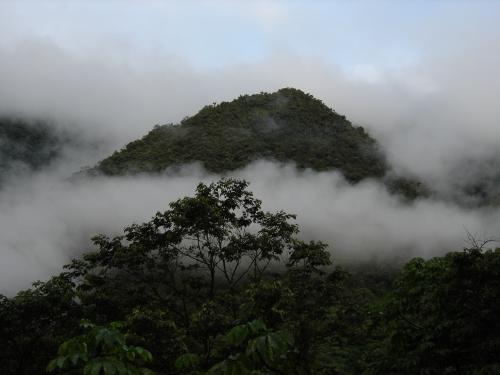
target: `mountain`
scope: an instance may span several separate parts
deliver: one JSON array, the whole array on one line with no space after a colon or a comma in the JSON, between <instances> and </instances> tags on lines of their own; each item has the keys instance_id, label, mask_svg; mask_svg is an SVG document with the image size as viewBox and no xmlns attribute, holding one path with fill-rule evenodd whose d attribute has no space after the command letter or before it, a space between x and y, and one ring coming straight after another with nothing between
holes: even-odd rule
<instances>
[{"instance_id":1,"label":"mountain","mask_svg":"<svg viewBox=\"0 0 500 375\"><path fill-rule=\"evenodd\" d=\"M169 167L200 161L209 172L221 173L241 168L257 159L268 159L283 162L294 162L300 168L311 168L319 171L338 169L352 183L368 177L383 177L387 171L387 165L376 141L361 127L354 126L343 116L335 112L313 96L293 88L285 88L273 93L263 93L252 95L243 95L232 101L205 106L196 115L184 119L181 123L157 126L141 139L132 142L99 163L93 172L111 175L135 174L146 172L160 172Z\"/></svg>"}]
</instances>

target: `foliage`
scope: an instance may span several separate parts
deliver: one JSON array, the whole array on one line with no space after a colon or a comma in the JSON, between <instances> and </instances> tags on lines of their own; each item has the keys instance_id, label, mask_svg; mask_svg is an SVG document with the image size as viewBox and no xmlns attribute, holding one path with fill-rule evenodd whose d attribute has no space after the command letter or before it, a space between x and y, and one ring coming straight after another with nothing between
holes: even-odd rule
<instances>
[{"instance_id":1,"label":"foliage","mask_svg":"<svg viewBox=\"0 0 500 375\"><path fill-rule=\"evenodd\" d=\"M199 356L193 353L187 353L179 357L175 362L177 368L195 372L199 374L204 373L208 375L235 375L286 374L292 374L296 373L292 364L287 357L293 348L293 338L288 331L282 330L273 332L268 330L265 324L260 320L254 320L250 322L233 327L227 334L219 338L222 347L220 350L225 358L209 368L206 372L199 369L201 362Z\"/></svg>"},{"instance_id":2,"label":"foliage","mask_svg":"<svg viewBox=\"0 0 500 375\"><path fill-rule=\"evenodd\" d=\"M52 372L58 369L67 374L100 375L154 375L154 372L144 367L138 367L144 363L151 362L152 356L150 352L140 347L127 345L125 336L119 330L121 325L115 322L106 327L96 326L84 320L81 324L83 328L89 331L81 336L74 337L60 345L58 352L58 357L52 360L47 367L47 371Z\"/></svg>"},{"instance_id":3,"label":"foliage","mask_svg":"<svg viewBox=\"0 0 500 375\"><path fill-rule=\"evenodd\" d=\"M67 335L73 333L77 326L80 307L75 300L74 285L66 273L47 281L34 283L33 288L19 292L14 298L8 298L0 295L0 345L2 349L0 353L0 366L3 374L35 374L39 368L43 368L56 350L59 343Z\"/></svg>"},{"instance_id":4,"label":"foliage","mask_svg":"<svg viewBox=\"0 0 500 375\"><path fill-rule=\"evenodd\" d=\"M483 374L494 373L500 364L498 353L500 346L500 323L498 319L500 308L500 249L483 251L477 247L462 252L450 253L445 256L428 260L417 258L409 262L404 268L395 285L394 294L388 309L392 319L389 352L391 356L395 357L394 366L407 374L420 374L423 370L427 374Z\"/></svg>"}]
</instances>

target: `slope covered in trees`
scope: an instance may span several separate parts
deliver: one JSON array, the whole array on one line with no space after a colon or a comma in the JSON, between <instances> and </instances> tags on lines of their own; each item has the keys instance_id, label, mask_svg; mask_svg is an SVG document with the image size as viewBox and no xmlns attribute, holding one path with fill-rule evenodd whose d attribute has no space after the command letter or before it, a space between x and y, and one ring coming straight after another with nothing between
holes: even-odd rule
<instances>
[{"instance_id":1,"label":"slope covered in trees","mask_svg":"<svg viewBox=\"0 0 500 375\"><path fill-rule=\"evenodd\" d=\"M370 269L350 274L337 266L326 243L301 241L293 215L283 212L265 212L244 181L223 180L209 185L199 184L194 195L172 202L168 210L158 213L148 222L129 226L121 236L111 238L101 235L95 237L96 250L72 261L60 275L9 298L0 296L0 367L2 374L43 374L47 370L55 373L113 375L131 374L208 375L333 375L402 375L495 375L500 371L498 352L500 341L500 250L485 250L480 242L471 242L471 248L428 260L413 259L399 273Z\"/></svg>"},{"instance_id":2,"label":"slope covered in trees","mask_svg":"<svg viewBox=\"0 0 500 375\"><path fill-rule=\"evenodd\" d=\"M97 170L108 175L115 175L145 172L159 172L168 167L201 161L207 170L218 173L238 169L257 159L270 159L285 162L295 162L299 168L311 168L319 171L333 169L339 169L348 180L355 182L367 177L379 177L384 175L387 169L385 161L375 141L360 127L355 127L343 116L338 114L313 96L296 89L286 88L273 93L262 93L254 95L244 95L232 101L206 106L195 115L184 120L180 124L157 126L143 138L130 143L98 164Z\"/></svg>"}]
</instances>

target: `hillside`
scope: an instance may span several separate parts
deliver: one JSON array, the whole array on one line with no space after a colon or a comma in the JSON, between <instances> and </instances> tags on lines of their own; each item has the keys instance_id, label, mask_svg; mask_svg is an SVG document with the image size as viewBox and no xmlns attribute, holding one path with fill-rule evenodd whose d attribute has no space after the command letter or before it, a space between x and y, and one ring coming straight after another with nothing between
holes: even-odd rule
<instances>
[{"instance_id":1,"label":"hillside","mask_svg":"<svg viewBox=\"0 0 500 375\"><path fill-rule=\"evenodd\" d=\"M377 143L360 127L355 127L343 116L335 112L313 96L296 89L286 88L273 93L264 93L242 96L232 101L206 106L195 115L185 119L180 124L157 126L141 139L132 142L99 163L95 171L108 175L135 174L145 172L159 172L169 167L195 162L201 162L207 170L217 173L238 169L257 159L268 159L286 162L295 162L299 168L311 168L319 171L333 169L339 169L349 181L355 182L367 177L379 177L384 175L387 169L384 157L379 152Z\"/></svg>"}]
</instances>

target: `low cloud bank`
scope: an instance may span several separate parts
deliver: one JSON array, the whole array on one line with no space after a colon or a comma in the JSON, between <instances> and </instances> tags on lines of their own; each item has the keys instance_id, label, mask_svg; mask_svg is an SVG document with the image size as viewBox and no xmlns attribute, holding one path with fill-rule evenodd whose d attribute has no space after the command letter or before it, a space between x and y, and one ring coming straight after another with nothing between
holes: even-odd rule
<instances>
[{"instance_id":1,"label":"low cloud bank","mask_svg":"<svg viewBox=\"0 0 500 375\"><path fill-rule=\"evenodd\" d=\"M379 183L370 180L351 187L337 172L298 171L294 166L261 161L254 163L231 175L251 181L250 190L261 200L266 211L280 209L297 214L302 238L326 241L330 244L334 258L341 262L406 260L414 256L430 256L461 249L464 243L464 227L476 234L498 234L499 210L486 209L468 210L444 203L422 200L408 206L387 193ZM71 182L59 171L49 171L15 179L0 193L0 293L11 293L28 286L32 281L45 278L60 271L60 267L73 257L92 249L89 238L98 232L116 236L130 223L147 221L155 212L167 209L169 202L186 195L192 195L198 182L216 181L220 176L209 174L194 164L176 172L163 175L114 178L105 177Z\"/></svg>"}]
</instances>

